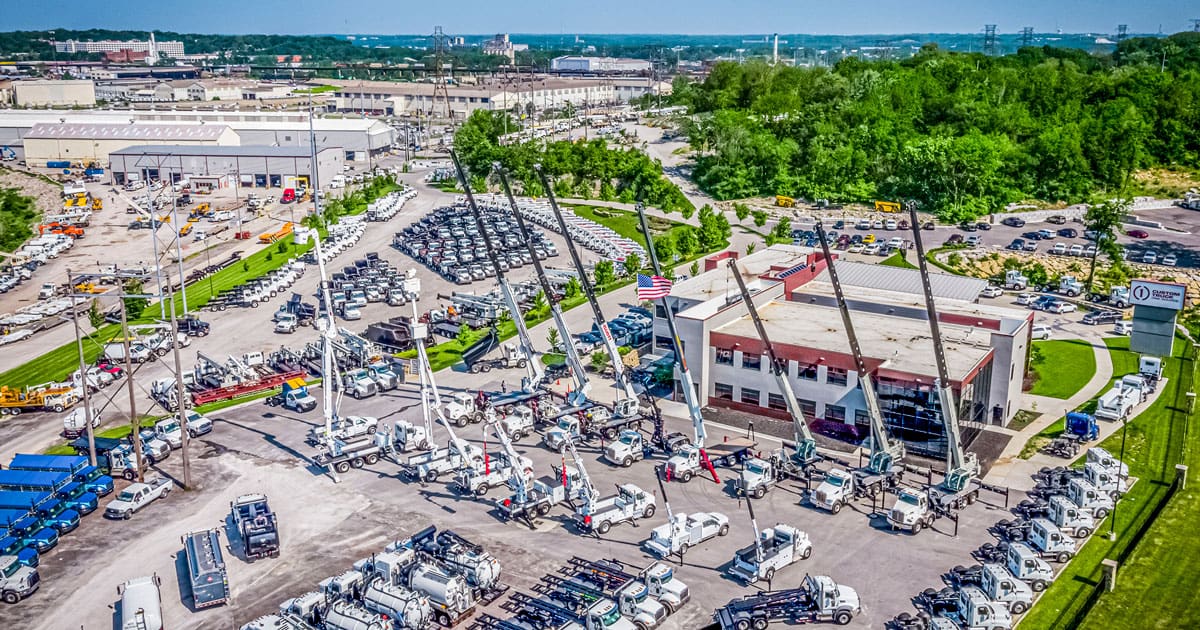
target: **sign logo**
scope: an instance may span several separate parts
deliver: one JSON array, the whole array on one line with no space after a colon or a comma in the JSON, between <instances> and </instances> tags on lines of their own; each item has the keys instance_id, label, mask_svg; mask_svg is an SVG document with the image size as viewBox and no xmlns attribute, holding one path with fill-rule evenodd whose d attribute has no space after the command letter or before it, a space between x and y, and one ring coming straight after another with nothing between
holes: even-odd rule
<instances>
[{"instance_id":1,"label":"sign logo","mask_svg":"<svg viewBox=\"0 0 1200 630\"><path fill-rule=\"evenodd\" d=\"M1131 304L1175 310L1182 310L1186 303L1186 286L1181 284L1142 280L1134 280L1131 284L1130 294L1131 298Z\"/></svg>"}]
</instances>

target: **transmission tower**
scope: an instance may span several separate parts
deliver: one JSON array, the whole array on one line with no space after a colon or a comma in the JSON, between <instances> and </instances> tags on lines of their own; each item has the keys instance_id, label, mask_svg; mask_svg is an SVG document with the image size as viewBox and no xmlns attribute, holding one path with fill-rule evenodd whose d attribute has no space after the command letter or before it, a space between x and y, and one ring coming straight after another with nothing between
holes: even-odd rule
<instances>
[{"instance_id":1,"label":"transmission tower","mask_svg":"<svg viewBox=\"0 0 1200 630\"><path fill-rule=\"evenodd\" d=\"M444 74L444 66L449 54L448 39L443 30L442 26L436 26L433 34L434 46L435 82L429 112L431 119L437 118L441 113L447 119L452 118L452 112L450 108L447 84L448 77ZM442 104L442 110L438 106L439 98Z\"/></svg>"},{"instance_id":2,"label":"transmission tower","mask_svg":"<svg viewBox=\"0 0 1200 630\"><path fill-rule=\"evenodd\" d=\"M1120 24L1117 28L1117 34L1116 38L1118 42L1125 40L1128 36L1128 26L1125 24Z\"/></svg>"},{"instance_id":3,"label":"transmission tower","mask_svg":"<svg viewBox=\"0 0 1200 630\"><path fill-rule=\"evenodd\" d=\"M1021 47L1028 47L1032 45L1033 41L1033 34L1034 30L1033 27L1027 26L1022 28L1021 33Z\"/></svg>"},{"instance_id":4,"label":"transmission tower","mask_svg":"<svg viewBox=\"0 0 1200 630\"><path fill-rule=\"evenodd\" d=\"M1200 32L1200 19L1191 19L1192 27L1193 32Z\"/></svg>"},{"instance_id":5,"label":"transmission tower","mask_svg":"<svg viewBox=\"0 0 1200 630\"><path fill-rule=\"evenodd\" d=\"M876 43L878 50L878 57L882 60L890 60L891 54L891 48L892 44L891 40L885 39L879 39Z\"/></svg>"},{"instance_id":6,"label":"transmission tower","mask_svg":"<svg viewBox=\"0 0 1200 630\"><path fill-rule=\"evenodd\" d=\"M996 24L986 24L985 28L983 46L983 51L985 55L994 56L996 53L997 44L996 39Z\"/></svg>"}]
</instances>

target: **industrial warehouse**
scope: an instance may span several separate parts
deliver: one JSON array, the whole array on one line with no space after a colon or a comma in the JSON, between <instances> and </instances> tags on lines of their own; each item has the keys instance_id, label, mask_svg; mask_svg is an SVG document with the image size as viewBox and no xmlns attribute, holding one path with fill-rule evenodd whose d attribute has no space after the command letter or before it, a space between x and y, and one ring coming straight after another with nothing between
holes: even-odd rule
<instances>
[{"instance_id":1,"label":"industrial warehouse","mask_svg":"<svg viewBox=\"0 0 1200 630\"><path fill-rule=\"evenodd\" d=\"M787 372L804 413L816 419L815 428L832 436L862 439L868 432L868 413L822 255L811 248L777 245L738 260L737 265L752 293L779 357L787 362ZM917 270L845 261L837 263L868 368L873 372L888 427L907 442L911 451L939 455L945 451L944 430L936 411L934 353ZM727 263L732 252L706 259L704 273L676 284L669 298L702 404L789 420L786 404L767 366L767 359ZM961 419L978 424L1004 424L1016 411L1011 402L1020 395L1032 315L1026 311L974 303L987 281L943 274L931 275L954 389L962 402ZM656 318L655 348L668 351L672 343L662 317Z\"/></svg>"},{"instance_id":2,"label":"industrial warehouse","mask_svg":"<svg viewBox=\"0 0 1200 630\"><path fill-rule=\"evenodd\" d=\"M187 177L198 190L236 186L246 188L309 188L309 175L315 171L311 168L311 150L305 147L253 146L203 146L149 145L121 149L110 154L113 183L119 185L138 178L142 181L159 180L177 182ZM343 152L338 146L318 150L316 174L320 187L327 187L330 180L343 172Z\"/></svg>"}]
</instances>

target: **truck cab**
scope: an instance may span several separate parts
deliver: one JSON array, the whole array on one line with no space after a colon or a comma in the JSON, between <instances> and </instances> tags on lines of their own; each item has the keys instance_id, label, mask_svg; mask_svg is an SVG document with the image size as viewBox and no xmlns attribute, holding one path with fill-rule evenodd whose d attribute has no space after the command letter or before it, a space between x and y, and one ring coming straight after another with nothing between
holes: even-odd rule
<instances>
[{"instance_id":1,"label":"truck cab","mask_svg":"<svg viewBox=\"0 0 1200 630\"><path fill-rule=\"evenodd\" d=\"M21 509L17 510L0 508L0 525L7 528L10 536L17 538L24 545L34 548L39 554L43 554L54 548L59 540L58 532L51 527L44 527L40 519L31 515L27 509Z\"/></svg>"},{"instance_id":2,"label":"truck cab","mask_svg":"<svg viewBox=\"0 0 1200 630\"><path fill-rule=\"evenodd\" d=\"M396 389L401 382L400 377L387 365L380 363L376 363L368 366L366 369L372 377L380 391L387 391Z\"/></svg>"},{"instance_id":3,"label":"truck cab","mask_svg":"<svg viewBox=\"0 0 1200 630\"><path fill-rule=\"evenodd\" d=\"M1052 567L1025 543L1015 542L1010 544L1005 557L1005 566L1009 573L1015 577L1029 584L1034 593L1043 591L1055 580L1055 573Z\"/></svg>"},{"instance_id":4,"label":"truck cab","mask_svg":"<svg viewBox=\"0 0 1200 630\"><path fill-rule=\"evenodd\" d=\"M40 556L34 547L25 543L15 536L5 534L0 536L0 557L7 556L15 556L22 565L32 568L36 568L40 562Z\"/></svg>"},{"instance_id":5,"label":"truck cab","mask_svg":"<svg viewBox=\"0 0 1200 630\"><path fill-rule=\"evenodd\" d=\"M1077 507L1092 514L1094 519L1103 519L1114 508L1114 501L1110 495L1100 491L1085 479L1071 478L1068 483L1065 496Z\"/></svg>"},{"instance_id":6,"label":"truck cab","mask_svg":"<svg viewBox=\"0 0 1200 630\"><path fill-rule=\"evenodd\" d=\"M298 378L284 383L280 394L269 399L267 404L278 405L289 410L302 413L311 411L317 407L317 400L309 392L303 381Z\"/></svg>"},{"instance_id":7,"label":"truck cab","mask_svg":"<svg viewBox=\"0 0 1200 630\"><path fill-rule=\"evenodd\" d=\"M1031 523L1028 539L1031 548L1038 552L1043 556L1052 558L1060 563L1066 563L1074 556L1076 549L1076 541L1062 531L1052 522L1044 518L1034 518Z\"/></svg>"},{"instance_id":8,"label":"truck cab","mask_svg":"<svg viewBox=\"0 0 1200 630\"><path fill-rule=\"evenodd\" d=\"M894 504L887 514L887 520L892 529L908 529L915 535L922 529L930 527L934 519L934 514L931 509L928 494L909 488L905 488L900 491Z\"/></svg>"},{"instance_id":9,"label":"truck cab","mask_svg":"<svg viewBox=\"0 0 1200 630\"><path fill-rule=\"evenodd\" d=\"M957 623L959 627L965 630L1007 630L1012 628L1012 618L1010 613L1004 605L990 601L985 593L976 587L968 586L959 590L959 597L956 609L945 615Z\"/></svg>"},{"instance_id":10,"label":"truck cab","mask_svg":"<svg viewBox=\"0 0 1200 630\"><path fill-rule=\"evenodd\" d=\"M761 580L771 581L776 571L811 556L812 545L807 533L785 524L779 524L759 532L759 543L737 550L729 572L749 585ZM758 560L758 545L762 547L762 562Z\"/></svg>"},{"instance_id":11,"label":"truck cab","mask_svg":"<svg viewBox=\"0 0 1200 630\"><path fill-rule=\"evenodd\" d=\"M1128 490L1128 479L1127 474L1119 474L1111 469L1107 469L1096 463L1087 463L1084 468L1084 478L1097 489L1103 492L1107 492L1114 501Z\"/></svg>"},{"instance_id":12,"label":"truck cab","mask_svg":"<svg viewBox=\"0 0 1200 630\"><path fill-rule=\"evenodd\" d=\"M980 588L990 599L1007 604L1011 614L1021 614L1030 608L1033 602L1033 591L1029 585L1013 576L1003 565L989 563L982 566Z\"/></svg>"},{"instance_id":13,"label":"truck cab","mask_svg":"<svg viewBox=\"0 0 1200 630\"><path fill-rule=\"evenodd\" d=\"M560 450L565 442L569 441L573 442L577 442L582 438L579 419L571 415L566 415L559 418L556 426L546 431L543 437L544 444L552 450Z\"/></svg>"},{"instance_id":14,"label":"truck cab","mask_svg":"<svg viewBox=\"0 0 1200 630\"><path fill-rule=\"evenodd\" d=\"M849 471L835 468L828 471L822 481L810 496L810 501L817 507L828 510L836 515L850 500L854 496L855 478Z\"/></svg>"},{"instance_id":15,"label":"truck cab","mask_svg":"<svg viewBox=\"0 0 1200 630\"><path fill-rule=\"evenodd\" d=\"M1062 495L1055 495L1050 498L1048 506L1047 519L1054 523L1059 529L1077 538L1085 538L1094 531L1096 524L1091 512L1084 510Z\"/></svg>"},{"instance_id":16,"label":"truck cab","mask_svg":"<svg viewBox=\"0 0 1200 630\"><path fill-rule=\"evenodd\" d=\"M643 460L646 448L641 432L633 429L623 429L616 440L607 444L603 452L603 458L611 463L627 467L631 466L633 462Z\"/></svg>"},{"instance_id":17,"label":"truck cab","mask_svg":"<svg viewBox=\"0 0 1200 630\"><path fill-rule=\"evenodd\" d=\"M358 370L344 375L342 387L344 391L356 399L361 399L373 396L379 391L377 383L366 370Z\"/></svg>"}]
</instances>

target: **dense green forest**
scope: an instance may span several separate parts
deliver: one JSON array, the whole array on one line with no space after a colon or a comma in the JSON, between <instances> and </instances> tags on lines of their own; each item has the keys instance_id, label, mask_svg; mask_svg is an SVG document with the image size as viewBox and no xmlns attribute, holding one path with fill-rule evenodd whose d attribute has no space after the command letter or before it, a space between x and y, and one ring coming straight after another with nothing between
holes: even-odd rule
<instances>
[{"instance_id":1,"label":"dense green forest","mask_svg":"<svg viewBox=\"0 0 1200 630\"><path fill-rule=\"evenodd\" d=\"M635 148L610 149L606 140L545 142L537 140L516 144L500 144L499 139L507 130L516 131L520 124L507 113L480 110L472 113L455 135L455 146L463 163L477 179L491 172L493 162L499 162L509 169L525 194L535 196L543 195L543 188L533 170L533 164L541 163L547 176L553 183L555 194L565 197L644 203L668 211L690 211L693 207L680 190L663 176L661 165Z\"/></svg>"},{"instance_id":2,"label":"dense green forest","mask_svg":"<svg viewBox=\"0 0 1200 630\"><path fill-rule=\"evenodd\" d=\"M690 107L685 130L698 155L695 174L701 186L719 199L778 194L843 201L869 201L877 198L912 199L954 221L998 210L1006 203L1027 199L1076 202L1098 195L1129 191L1132 175L1140 168L1159 167L1192 171L1200 165L1200 33L1181 33L1165 39L1143 38L1123 41L1112 55L1101 56L1074 49L1028 48L1004 57L948 53L929 45L919 54L902 62L843 60L831 68L773 67L760 62L717 64L703 82L676 81L675 100Z\"/></svg>"}]
</instances>

